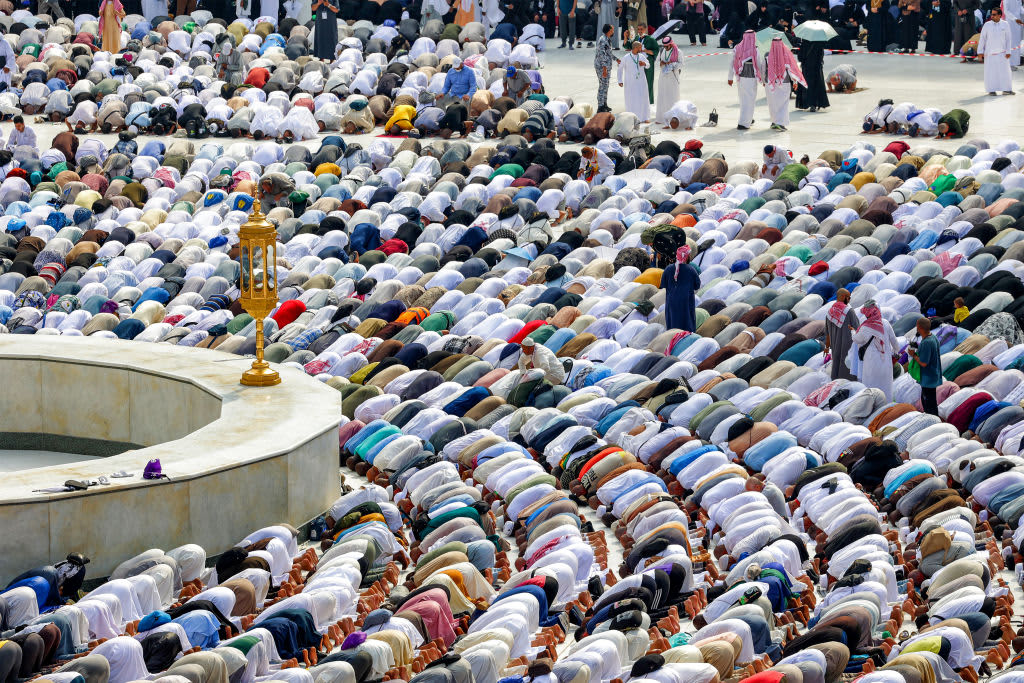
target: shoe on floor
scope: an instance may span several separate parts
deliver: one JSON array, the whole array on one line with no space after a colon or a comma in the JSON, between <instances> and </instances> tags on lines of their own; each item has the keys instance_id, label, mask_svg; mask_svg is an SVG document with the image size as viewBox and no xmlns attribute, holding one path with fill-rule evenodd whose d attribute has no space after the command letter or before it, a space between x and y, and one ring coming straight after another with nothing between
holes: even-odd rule
<instances>
[{"instance_id":1,"label":"shoe on floor","mask_svg":"<svg viewBox=\"0 0 1024 683\"><path fill-rule=\"evenodd\" d=\"M740 130L749 130L749 126L737 125L737 129Z\"/></svg>"}]
</instances>

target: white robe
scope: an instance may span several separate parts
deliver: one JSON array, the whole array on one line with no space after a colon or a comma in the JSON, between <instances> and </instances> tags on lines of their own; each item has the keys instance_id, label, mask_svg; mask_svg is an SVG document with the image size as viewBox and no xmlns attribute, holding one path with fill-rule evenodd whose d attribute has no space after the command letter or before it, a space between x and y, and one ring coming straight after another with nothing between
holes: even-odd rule
<instances>
[{"instance_id":1,"label":"white robe","mask_svg":"<svg viewBox=\"0 0 1024 683\"><path fill-rule=\"evenodd\" d=\"M0 55L6 59L6 63L5 67L7 71L0 70L0 81L10 86L12 75L18 72L18 68L15 62L15 55L10 43L5 38L0 41Z\"/></svg>"},{"instance_id":2,"label":"white robe","mask_svg":"<svg viewBox=\"0 0 1024 683\"><path fill-rule=\"evenodd\" d=\"M1012 58L1008 59L1006 55L1011 54L1012 46L1012 37L1010 25L1003 20L998 22L989 21L984 24L979 41L978 52L985 56L984 67L984 84L986 92L1012 91L1011 65Z\"/></svg>"},{"instance_id":3,"label":"white robe","mask_svg":"<svg viewBox=\"0 0 1024 683\"><path fill-rule=\"evenodd\" d=\"M679 98L682 69L682 61L677 61L670 63L659 62L660 69L656 105L656 113L655 122L667 124L668 120L665 116Z\"/></svg>"},{"instance_id":4,"label":"white robe","mask_svg":"<svg viewBox=\"0 0 1024 683\"><path fill-rule=\"evenodd\" d=\"M678 100L665 112L663 120L666 125L670 123L673 118L679 119L679 129L687 129L692 128L696 125L698 118L698 114L696 105L686 100Z\"/></svg>"},{"instance_id":5,"label":"white robe","mask_svg":"<svg viewBox=\"0 0 1024 683\"><path fill-rule=\"evenodd\" d=\"M156 17L168 15L168 9L166 0L142 0L142 11L143 15L151 24Z\"/></svg>"},{"instance_id":6,"label":"white robe","mask_svg":"<svg viewBox=\"0 0 1024 683\"><path fill-rule=\"evenodd\" d=\"M766 97L770 116L772 123L785 127L789 125L790 121L789 108L789 101L792 90L791 82L787 79L777 84L766 83Z\"/></svg>"},{"instance_id":7,"label":"white robe","mask_svg":"<svg viewBox=\"0 0 1024 683\"><path fill-rule=\"evenodd\" d=\"M856 368L857 379L868 387L881 389L888 401L892 400L893 379L892 370L892 358L898 346L898 341L889 322L883 319L883 330L881 334L865 326L852 335L852 344L848 360L849 367ZM862 362L859 357L859 348L869 343Z\"/></svg>"},{"instance_id":8,"label":"white robe","mask_svg":"<svg viewBox=\"0 0 1024 683\"><path fill-rule=\"evenodd\" d=\"M642 123L650 120L650 108L645 70L649 63L646 55L642 53L634 54L630 53L624 56L620 63L618 71L618 81L624 88L625 110L634 113Z\"/></svg>"},{"instance_id":9,"label":"white robe","mask_svg":"<svg viewBox=\"0 0 1024 683\"><path fill-rule=\"evenodd\" d=\"M1020 46L1022 39L1022 25L1017 23L1017 20L1024 20L1024 8L1022 8L1022 0L1003 0L1002 4L1004 15L1004 20L1009 25L1011 38L1012 55L1010 61L1011 66L1018 66L1020 63Z\"/></svg>"},{"instance_id":10,"label":"white robe","mask_svg":"<svg viewBox=\"0 0 1024 683\"><path fill-rule=\"evenodd\" d=\"M752 125L754 118L755 103L757 97L758 81L757 77L743 77L734 69L733 60L729 58L728 73L728 80L735 80L737 85L740 103L740 112L738 125L748 127ZM741 71L746 64L741 65Z\"/></svg>"}]
</instances>

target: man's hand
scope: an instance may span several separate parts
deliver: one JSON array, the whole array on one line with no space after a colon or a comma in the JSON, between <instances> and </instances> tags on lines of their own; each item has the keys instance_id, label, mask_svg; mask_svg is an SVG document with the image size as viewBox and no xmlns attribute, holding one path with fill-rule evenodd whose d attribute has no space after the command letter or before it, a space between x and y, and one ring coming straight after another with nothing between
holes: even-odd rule
<instances>
[{"instance_id":1,"label":"man's hand","mask_svg":"<svg viewBox=\"0 0 1024 683\"><path fill-rule=\"evenodd\" d=\"M468 95L463 95L461 99L464 101L469 102L470 100L470 96Z\"/></svg>"},{"instance_id":2,"label":"man's hand","mask_svg":"<svg viewBox=\"0 0 1024 683\"><path fill-rule=\"evenodd\" d=\"M608 78L609 76L607 67L603 67L602 70L602 78Z\"/></svg>"},{"instance_id":3,"label":"man's hand","mask_svg":"<svg viewBox=\"0 0 1024 683\"><path fill-rule=\"evenodd\" d=\"M620 82L618 83L619 87L624 87L622 82Z\"/></svg>"},{"instance_id":4,"label":"man's hand","mask_svg":"<svg viewBox=\"0 0 1024 683\"><path fill-rule=\"evenodd\" d=\"M731 86L733 85L733 80L731 79L727 81L728 85Z\"/></svg>"},{"instance_id":5,"label":"man's hand","mask_svg":"<svg viewBox=\"0 0 1024 683\"><path fill-rule=\"evenodd\" d=\"M573 9L568 13L568 17L571 18L575 18L575 9Z\"/></svg>"}]
</instances>

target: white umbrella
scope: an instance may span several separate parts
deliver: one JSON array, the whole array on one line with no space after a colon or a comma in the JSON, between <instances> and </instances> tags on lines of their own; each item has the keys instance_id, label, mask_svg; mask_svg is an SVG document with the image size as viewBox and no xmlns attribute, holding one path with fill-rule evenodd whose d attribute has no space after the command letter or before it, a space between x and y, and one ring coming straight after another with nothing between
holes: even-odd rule
<instances>
[{"instance_id":1,"label":"white umbrella","mask_svg":"<svg viewBox=\"0 0 1024 683\"><path fill-rule=\"evenodd\" d=\"M809 20L798 25L794 30L794 34L798 37L805 40L825 42L838 35L834 28L825 21L817 20Z\"/></svg>"}]
</instances>

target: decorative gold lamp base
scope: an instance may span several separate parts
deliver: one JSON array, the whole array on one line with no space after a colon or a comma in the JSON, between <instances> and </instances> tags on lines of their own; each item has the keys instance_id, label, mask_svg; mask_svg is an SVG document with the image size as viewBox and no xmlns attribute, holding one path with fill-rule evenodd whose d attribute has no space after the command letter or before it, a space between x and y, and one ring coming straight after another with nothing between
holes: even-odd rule
<instances>
[{"instance_id":1,"label":"decorative gold lamp base","mask_svg":"<svg viewBox=\"0 0 1024 683\"><path fill-rule=\"evenodd\" d=\"M240 380L240 384L248 386L256 386L260 387L277 385L282 381L278 372L271 369L268 362L262 361L254 361L251 368L245 371Z\"/></svg>"}]
</instances>

